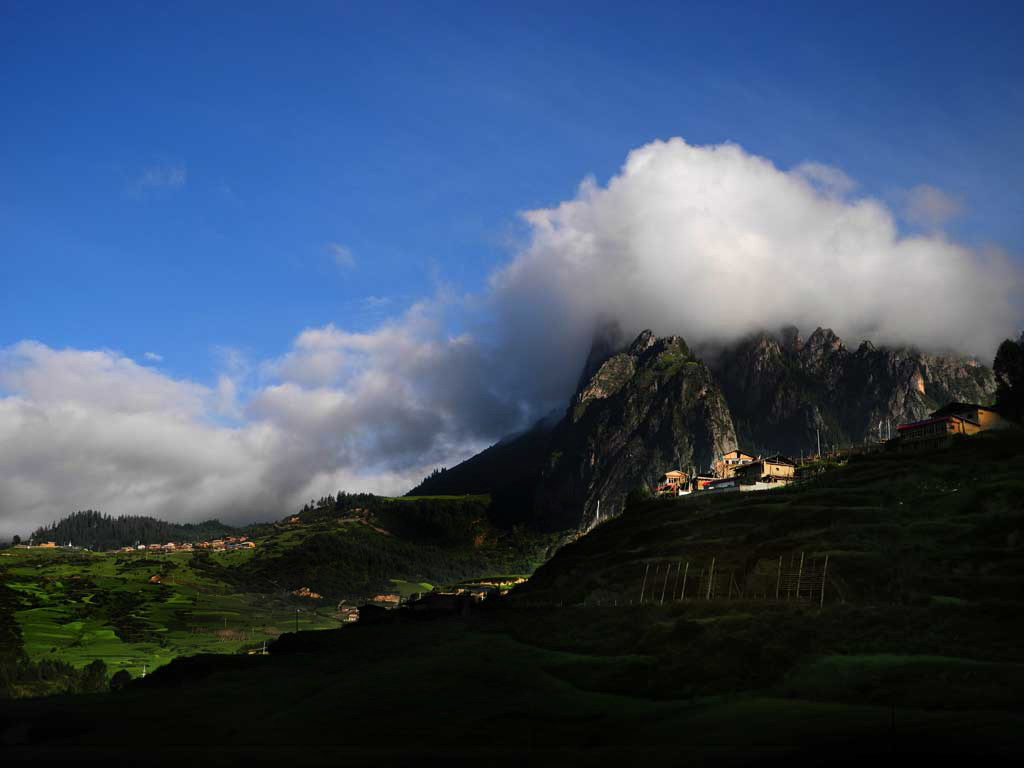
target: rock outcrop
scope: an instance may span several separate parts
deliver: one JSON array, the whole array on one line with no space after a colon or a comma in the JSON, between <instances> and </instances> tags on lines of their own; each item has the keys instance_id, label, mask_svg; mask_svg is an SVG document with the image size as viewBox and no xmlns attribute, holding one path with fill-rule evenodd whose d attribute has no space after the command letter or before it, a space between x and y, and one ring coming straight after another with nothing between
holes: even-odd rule
<instances>
[{"instance_id":1,"label":"rock outcrop","mask_svg":"<svg viewBox=\"0 0 1024 768\"><path fill-rule=\"evenodd\" d=\"M824 445L845 445L878 438L880 423L883 437L890 430L894 435L897 424L925 417L929 412L952 400L991 403L995 392L995 380L991 370L973 360L922 353L914 349L879 347L865 340L852 352L832 330L819 328L804 342L793 329L784 329L780 335L760 333L724 349L709 359L725 393L741 444L746 451L796 454L815 451L818 433Z\"/></svg>"},{"instance_id":2,"label":"rock outcrop","mask_svg":"<svg viewBox=\"0 0 1024 768\"><path fill-rule=\"evenodd\" d=\"M681 337L658 338L645 330L626 350L607 358L578 390L561 423L552 432L547 459L538 482L535 507L536 519L545 527L562 528L589 523L598 515L598 501L602 517L619 513L630 491L655 485L666 471L679 468L691 473L709 466L717 455L737 447L735 431L724 397L708 367L694 356Z\"/></svg>"}]
</instances>

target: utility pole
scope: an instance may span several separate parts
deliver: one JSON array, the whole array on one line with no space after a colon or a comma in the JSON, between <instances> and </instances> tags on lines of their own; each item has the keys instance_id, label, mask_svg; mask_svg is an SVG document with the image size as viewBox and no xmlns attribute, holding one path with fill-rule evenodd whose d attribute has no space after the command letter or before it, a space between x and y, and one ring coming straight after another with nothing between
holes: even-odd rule
<instances>
[{"instance_id":1,"label":"utility pole","mask_svg":"<svg viewBox=\"0 0 1024 768\"><path fill-rule=\"evenodd\" d=\"M821 458L821 450L820 435L820 431L816 426L817 446L817 451L819 461Z\"/></svg>"}]
</instances>

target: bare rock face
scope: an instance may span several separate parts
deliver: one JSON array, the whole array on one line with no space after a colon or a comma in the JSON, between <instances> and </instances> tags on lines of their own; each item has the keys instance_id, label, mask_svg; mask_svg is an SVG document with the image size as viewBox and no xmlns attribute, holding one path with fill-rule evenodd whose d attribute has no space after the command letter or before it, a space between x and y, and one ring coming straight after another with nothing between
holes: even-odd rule
<instances>
[{"instance_id":1,"label":"bare rock face","mask_svg":"<svg viewBox=\"0 0 1024 768\"><path fill-rule=\"evenodd\" d=\"M823 445L857 443L878 437L894 431L899 423L924 418L929 412L952 400L991 404L995 391L995 380L991 370L973 360L922 353L914 349L878 347L866 340L853 352L831 330L819 328L804 342L788 328L779 337L765 332L746 339L720 352L713 365L723 387L743 450L787 453L814 452L819 434Z\"/></svg>"},{"instance_id":2,"label":"bare rock face","mask_svg":"<svg viewBox=\"0 0 1024 768\"><path fill-rule=\"evenodd\" d=\"M737 447L735 432L726 402L711 372L704 363L694 357L682 337L658 338L646 330L623 352L609 357L578 390L566 415L551 436L550 451L538 482L535 509L538 522L555 529L584 525L596 517L599 503L602 518L619 513L630 490L655 485L666 471L679 469L690 472L706 469L722 453Z\"/></svg>"}]
</instances>

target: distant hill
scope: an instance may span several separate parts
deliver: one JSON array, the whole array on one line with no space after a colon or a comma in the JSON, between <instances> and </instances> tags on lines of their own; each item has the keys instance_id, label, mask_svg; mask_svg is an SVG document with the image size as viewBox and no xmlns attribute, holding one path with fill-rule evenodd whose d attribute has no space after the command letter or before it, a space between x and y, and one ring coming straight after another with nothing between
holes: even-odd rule
<instances>
[{"instance_id":1,"label":"distant hill","mask_svg":"<svg viewBox=\"0 0 1024 768\"><path fill-rule=\"evenodd\" d=\"M216 520L183 524L169 522L146 516L119 516L115 518L97 511L86 510L76 512L50 525L38 528L30 538L35 541L54 541L60 544L68 544L93 550L104 550L139 544L178 542L193 542L237 534L242 529L226 525Z\"/></svg>"}]
</instances>

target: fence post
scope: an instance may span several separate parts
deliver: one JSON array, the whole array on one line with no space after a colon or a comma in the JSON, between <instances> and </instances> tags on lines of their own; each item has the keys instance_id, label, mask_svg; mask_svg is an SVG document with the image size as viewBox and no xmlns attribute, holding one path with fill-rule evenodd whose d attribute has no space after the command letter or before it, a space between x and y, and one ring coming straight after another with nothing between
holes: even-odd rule
<instances>
[{"instance_id":1,"label":"fence post","mask_svg":"<svg viewBox=\"0 0 1024 768\"><path fill-rule=\"evenodd\" d=\"M827 570L829 558L829 554L826 554L822 575L821 592L820 599L820 603L819 607L823 608L824 595L826 579L827 575Z\"/></svg>"},{"instance_id":2,"label":"fence post","mask_svg":"<svg viewBox=\"0 0 1024 768\"><path fill-rule=\"evenodd\" d=\"M778 601L779 599L779 592L781 581L781 576L782 556L780 555L778 564L777 583L775 593L775 600Z\"/></svg>"},{"instance_id":3,"label":"fence post","mask_svg":"<svg viewBox=\"0 0 1024 768\"><path fill-rule=\"evenodd\" d=\"M649 572L649 563L647 563L645 569L642 584L640 599L640 604L642 604L648 572Z\"/></svg>"},{"instance_id":4,"label":"fence post","mask_svg":"<svg viewBox=\"0 0 1024 768\"><path fill-rule=\"evenodd\" d=\"M671 598L673 601L675 598L676 592L678 588L680 571L682 566L681 560L677 564L676 574L673 587L673 592Z\"/></svg>"},{"instance_id":5,"label":"fence post","mask_svg":"<svg viewBox=\"0 0 1024 768\"><path fill-rule=\"evenodd\" d=\"M683 584L682 591L680 595L680 601L683 601L685 598L685 592L689 566L689 562L687 560L686 564L683 577Z\"/></svg>"},{"instance_id":6,"label":"fence post","mask_svg":"<svg viewBox=\"0 0 1024 768\"><path fill-rule=\"evenodd\" d=\"M801 554L800 564L797 578L796 589L796 600L799 601L800 599L800 591L804 561L804 551Z\"/></svg>"},{"instance_id":7,"label":"fence post","mask_svg":"<svg viewBox=\"0 0 1024 768\"><path fill-rule=\"evenodd\" d=\"M714 576L715 557L713 557L710 569L708 584L707 595L706 599L710 601L712 593L712 588Z\"/></svg>"},{"instance_id":8,"label":"fence post","mask_svg":"<svg viewBox=\"0 0 1024 768\"><path fill-rule=\"evenodd\" d=\"M666 572L663 584L663 588L659 604L663 604L666 590L671 568L669 563L666 568Z\"/></svg>"}]
</instances>

